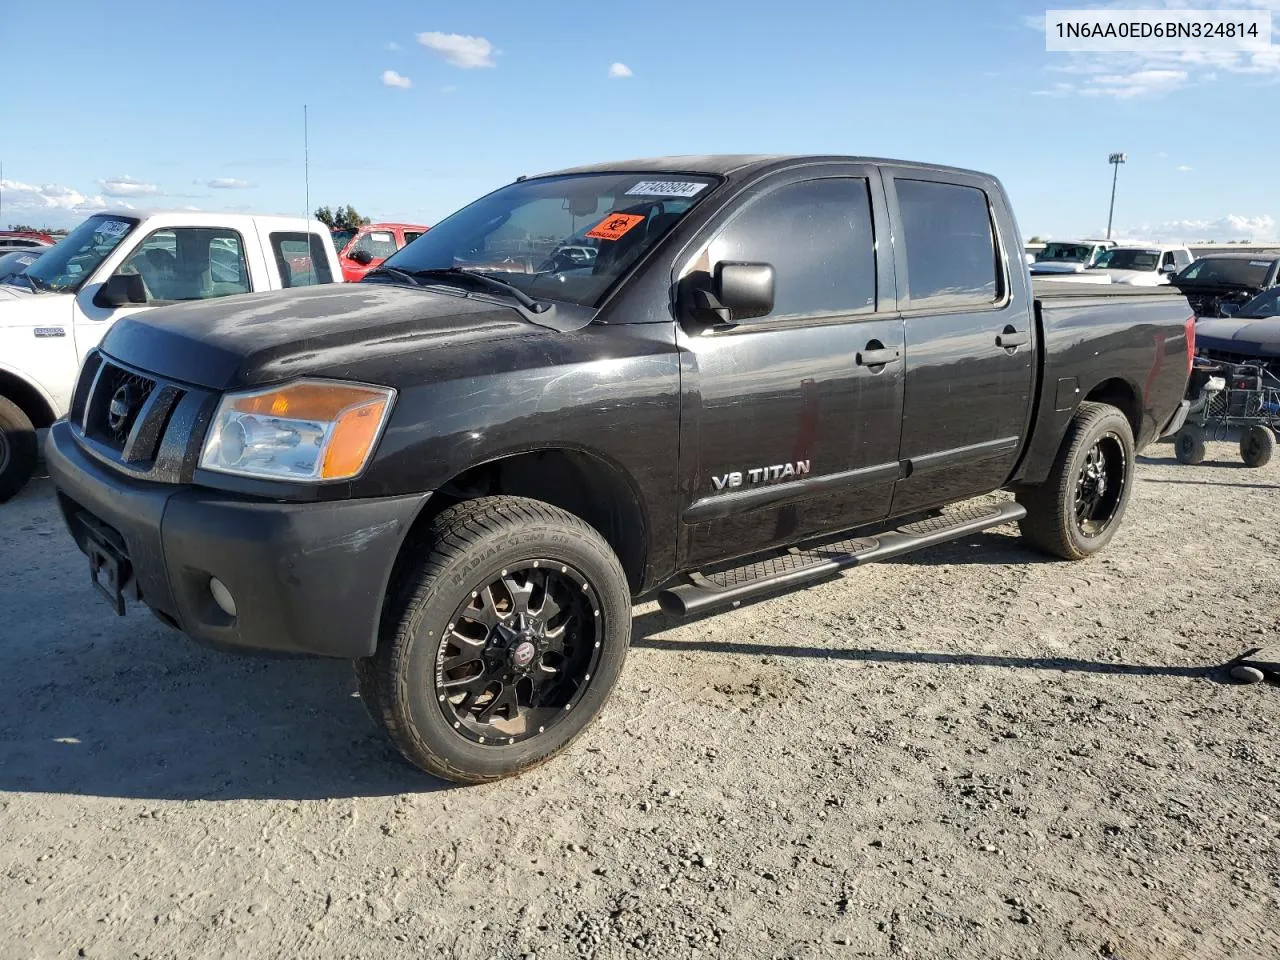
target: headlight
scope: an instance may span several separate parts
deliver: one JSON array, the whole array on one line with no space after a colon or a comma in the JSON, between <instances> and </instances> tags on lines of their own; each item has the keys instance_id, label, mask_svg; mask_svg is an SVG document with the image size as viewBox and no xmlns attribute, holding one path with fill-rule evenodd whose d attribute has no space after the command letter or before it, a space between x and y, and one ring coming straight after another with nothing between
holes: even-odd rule
<instances>
[{"instance_id":1,"label":"headlight","mask_svg":"<svg viewBox=\"0 0 1280 960\"><path fill-rule=\"evenodd\" d=\"M199 460L201 468L239 475L307 482L349 479L363 470L381 433L396 393L388 388L332 381L309 380L257 391L228 394L220 402Z\"/></svg>"}]
</instances>

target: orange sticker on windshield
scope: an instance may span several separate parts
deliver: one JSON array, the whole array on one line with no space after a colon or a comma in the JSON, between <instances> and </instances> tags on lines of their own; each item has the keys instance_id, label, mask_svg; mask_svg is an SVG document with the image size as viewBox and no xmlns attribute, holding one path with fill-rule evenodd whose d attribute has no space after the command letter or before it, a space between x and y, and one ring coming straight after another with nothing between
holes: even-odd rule
<instances>
[{"instance_id":1,"label":"orange sticker on windshield","mask_svg":"<svg viewBox=\"0 0 1280 960\"><path fill-rule=\"evenodd\" d=\"M643 215L616 213L609 215L592 229L585 234L585 237L603 240L617 240L646 219Z\"/></svg>"}]
</instances>

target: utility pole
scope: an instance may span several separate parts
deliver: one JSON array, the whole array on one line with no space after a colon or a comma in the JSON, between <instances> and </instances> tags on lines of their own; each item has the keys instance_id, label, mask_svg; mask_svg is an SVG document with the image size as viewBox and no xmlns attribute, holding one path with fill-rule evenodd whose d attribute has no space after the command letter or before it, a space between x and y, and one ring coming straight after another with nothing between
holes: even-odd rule
<instances>
[{"instance_id":1,"label":"utility pole","mask_svg":"<svg viewBox=\"0 0 1280 960\"><path fill-rule=\"evenodd\" d=\"M1113 178L1113 182L1106 238L1111 239L1116 187L1119 165L1125 163L1127 159L1127 155L1123 151L1109 154L1109 163L1114 167Z\"/></svg>"}]
</instances>

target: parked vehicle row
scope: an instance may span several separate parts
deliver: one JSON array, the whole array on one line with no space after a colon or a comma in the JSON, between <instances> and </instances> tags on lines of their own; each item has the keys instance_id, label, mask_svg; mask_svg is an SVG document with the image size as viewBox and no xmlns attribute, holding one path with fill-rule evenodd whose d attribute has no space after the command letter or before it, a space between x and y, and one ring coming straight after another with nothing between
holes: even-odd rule
<instances>
[{"instance_id":1,"label":"parked vehicle row","mask_svg":"<svg viewBox=\"0 0 1280 960\"><path fill-rule=\"evenodd\" d=\"M1036 278L1059 282L1097 283L1136 286L1158 286L1170 283L1170 277L1191 264L1194 259L1189 249L1181 245L1154 244L1134 246L1114 246L1097 250L1092 262L1071 261L1054 271L1055 264L1036 265L1031 268Z\"/></svg>"},{"instance_id":2,"label":"parked vehicle row","mask_svg":"<svg viewBox=\"0 0 1280 960\"><path fill-rule=\"evenodd\" d=\"M1180 426L1195 334L1189 307L1178 291L1043 283L1033 291L1007 195L995 177L940 166L834 157L698 157L597 165L517 180L463 208L352 286L284 291L174 306L124 316L86 357L67 416L53 425L44 451L65 521L114 611L139 600L163 620L205 644L353 658L363 703L405 755L427 772L470 783L516 774L552 757L584 730L604 705L627 657L633 599L651 594L676 615L725 606L1014 520L1032 545L1060 558L1083 559L1106 546L1125 516L1136 452ZM962 502L1000 488L1017 496L998 504Z\"/></svg>"},{"instance_id":3,"label":"parked vehicle row","mask_svg":"<svg viewBox=\"0 0 1280 960\"><path fill-rule=\"evenodd\" d=\"M0 280L0 501L6 500L24 485L37 462L36 429L46 427L68 411L81 364L116 321L157 306L332 282L340 276L337 258L322 223L294 218L182 212L146 214L124 209L92 215L55 246L43 250L37 260Z\"/></svg>"}]
</instances>

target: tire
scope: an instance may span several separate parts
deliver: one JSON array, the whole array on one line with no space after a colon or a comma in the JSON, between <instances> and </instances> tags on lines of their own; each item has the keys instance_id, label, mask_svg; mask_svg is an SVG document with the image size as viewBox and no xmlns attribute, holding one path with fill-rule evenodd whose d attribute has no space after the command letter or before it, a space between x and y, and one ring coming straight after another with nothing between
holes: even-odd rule
<instances>
[{"instance_id":1,"label":"tire","mask_svg":"<svg viewBox=\"0 0 1280 960\"><path fill-rule=\"evenodd\" d=\"M1197 427L1184 427L1174 437L1175 457L1181 463L1191 465L1200 464L1206 456L1206 448L1203 434Z\"/></svg>"},{"instance_id":2,"label":"tire","mask_svg":"<svg viewBox=\"0 0 1280 960\"><path fill-rule=\"evenodd\" d=\"M448 509L434 519L422 542L422 557L402 566L388 595L376 654L355 664L360 695L402 754L424 772L455 782L480 783L517 775L550 759L568 746L602 710L625 662L631 631L631 591L618 559L600 534L578 517L539 501L504 496L479 498Z\"/></svg>"},{"instance_id":3,"label":"tire","mask_svg":"<svg viewBox=\"0 0 1280 960\"><path fill-rule=\"evenodd\" d=\"M1253 468L1263 467L1271 461L1276 447L1276 437L1268 426L1261 425L1254 425L1249 427L1242 433L1239 443L1241 457L1246 466Z\"/></svg>"},{"instance_id":4,"label":"tire","mask_svg":"<svg viewBox=\"0 0 1280 960\"><path fill-rule=\"evenodd\" d=\"M38 448L35 429L27 415L15 403L0 396L0 503L7 501L24 487L35 471L38 461Z\"/></svg>"},{"instance_id":5,"label":"tire","mask_svg":"<svg viewBox=\"0 0 1280 960\"><path fill-rule=\"evenodd\" d=\"M1069 427L1046 483L1019 491L1017 497L1028 513L1019 523L1023 537L1041 551L1068 560L1082 560L1104 548L1120 525L1131 494L1134 459L1134 441L1128 419L1117 409L1104 403L1082 402Z\"/></svg>"}]
</instances>

